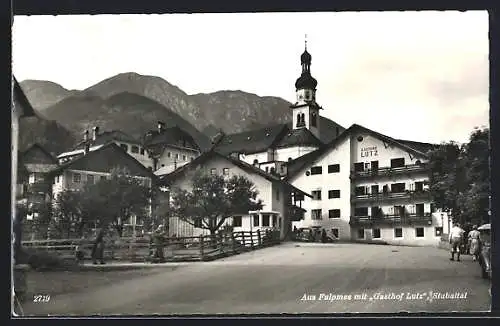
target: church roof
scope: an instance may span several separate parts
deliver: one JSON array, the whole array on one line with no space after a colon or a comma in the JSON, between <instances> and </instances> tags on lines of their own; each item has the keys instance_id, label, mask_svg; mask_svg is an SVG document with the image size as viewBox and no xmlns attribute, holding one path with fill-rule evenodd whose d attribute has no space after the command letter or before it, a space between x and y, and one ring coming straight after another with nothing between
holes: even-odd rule
<instances>
[{"instance_id":1,"label":"church roof","mask_svg":"<svg viewBox=\"0 0 500 326\"><path fill-rule=\"evenodd\" d=\"M280 148L281 147L304 146L320 146L323 144L309 129L305 128L290 130L287 134L283 136L279 142L277 142L276 147Z\"/></svg>"},{"instance_id":2,"label":"church roof","mask_svg":"<svg viewBox=\"0 0 500 326\"><path fill-rule=\"evenodd\" d=\"M403 141L392 138L357 124L354 124L346 130L338 137L329 143L322 146L317 150L300 157L287 163L287 170L288 174L285 179L288 180L296 175L305 168L330 150L339 144L354 132L359 131L365 132L394 145L421 157L427 158L427 150L436 145L403 140Z\"/></svg>"}]
</instances>

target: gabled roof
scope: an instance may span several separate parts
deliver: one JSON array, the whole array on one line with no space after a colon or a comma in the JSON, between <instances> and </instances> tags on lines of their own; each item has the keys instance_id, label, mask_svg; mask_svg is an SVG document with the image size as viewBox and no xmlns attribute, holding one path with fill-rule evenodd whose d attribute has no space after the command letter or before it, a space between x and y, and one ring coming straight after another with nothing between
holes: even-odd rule
<instances>
[{"instance_id":1,"label":"gabled roof","mask_svg":"<svg viewBox=\"0 0 500 326\"><path fill-rule=\"evenodd\" d=\"M58 161L56 157L55 157L41 145L37 143L34 143L24 151L23 151L21 155L22 155L24 164L58 164ZM38 151L42 153L45 157L30 157L30 154L35 154L34 151ZM35 159L35 161L32 160Z\"/></svg>"},{"instance_id":2,"label":"gabled roof","mask_svg":"<svg viewBox=\"0 0 500 326\"><path fill-rule=\"evenodd\" d=\"M150 131L152 137L148 139L146 135L144 142L143 142L145 146L150 146L162 144L169 145L178 145L179 141L187 141L196 147L195 149L200 150L199 146L193 137L187 132L181 128L177 126L166 128L160 132L156 131Z\"/></svg>"},{"instance_id":3,"label":"gabled roof","mask_svg":"<svg viewBox=\"0 0 500 326\"><path fill-rule=\"evenodd\" d=\"M113 130L109 131L100 132L97 136L96 141L90 141L91 146L104 145L114 141L121 141L134 144L140 145L141 142L133 137L120 130ZM82 141L72 148L72 150L83 149L86 142ZM91 137L93 135L88 135Z\"/></svg>"},{"instance_id":4,"label":"gabled roof","mask_svg":"<svg viewBox=\"0 0 500 326\"><path fill-rule=\"evenodd\" d=\"M83 149L76 149L78 150L73 150L68 152L64 152L58 155L57 158L62 158L68 156L72 156L80 154L84 154L85 150ZM98 146L93 146L89 148L89 151L94 151L102 147L104 145L96 145Z\"/></svg>"},{"instance_id":5,"label":"gabled roof","mask_svg":"<svg viewBox=\"0 0 500 326\"><path fill-rule=\"evenodd\" d=\"M425 152L421 151L421 148L417 149L408 145L412 142L406 141L402 142L390 137L374 131L360 125L354 124L347 129L335 139L331 142L322 146L317 150L291 161L287 163L287 171L288 173L284 180L289 180L295 176L306 167L311 164L320 157L339 144L354 132L364 132L369 134L384 141L407 151L422 158L428 158Z\"/></svg>"},{"instance_id":6,"label":"gabled roof","mask_svg":"<svg viewBox=\"0 0 500 326\"><path fill-rule=\"evenodd\" d=\"M109 173L114 167L124 167L128 169L133 176L149 177L155 179L156 177L152 172L131 156L123 149L114 143L109 143L99 148L62 165L56 170L53 172L57 173L67 169L98 172Z\"/></svg>"},{"instance_id":7,"label":"gabled roof","mask_svg":"<svg viewBox=\"0 0 500 326\"><path fill-rule=\"evenodd\" d=\"M211 150L202 154L192 161L188 163L177 169L171 173L160 177L160 184L168 185L178 178L184 176L186 172L204 164L206 162L213 158L222 158L230 162L243 170L248 173L258 175L272 182L276 182L284 185L289 188L293 189L293 191L309 197L312 195L306 193L287 182L283 180L278 176L270 174L254 166L242 161L225 155L218 152L214 150Z\"/></svg>"},{"instance_id":8,"label":"gabled roof","mask_svg":"<svg viewBox=\"0 0 500 326\"><path fill-rule=\"evenodd\" d=\"M34 111L33 107L27 98L24 92L20 86L16 78L13 75L13 102L15 101L14 100L19 102L23 109L23 111L21 117L23 117L36 116L35 109Z\"/></svg>"},{"instance_id":9,"label":"gabled roof","mask_svg":"<svg viewBox=\"0 0 500 326\"><path fill-rule=\"evenodd\" d=\"M315 146L319 147L323 144L308 128L304 128L297 129L291 130L287 133L277 142L276 147L280 148L284 147L301 146Z\"/></svg>"},{"instance_id":10,"label":"gabled roof","mask_svg":"<svg viewBox=\"0 0 500 326\"><path fill-rule=\"evenodd\" d=\"M269 148L276 144L276 142L280 140L284 134L286 134L289 130L285 124L279 124L239 133L225 135L220 139L215 148L219 153L226 154L230 154L235 152L248 154L253 153L266 151Z\"/></svg>"},{"instance_id":11,"label":"gabled roof","mask_svg":"<svg viewBox=\"0 0 500 326\"><path fill-rule=\"evenodd\" d=\"M414 149L421 151L420 152L426 153L431 150L437 149L440 145L436 144L426 143L413 141L397 139L395 140Z\"/></svg>"}]
</instances>

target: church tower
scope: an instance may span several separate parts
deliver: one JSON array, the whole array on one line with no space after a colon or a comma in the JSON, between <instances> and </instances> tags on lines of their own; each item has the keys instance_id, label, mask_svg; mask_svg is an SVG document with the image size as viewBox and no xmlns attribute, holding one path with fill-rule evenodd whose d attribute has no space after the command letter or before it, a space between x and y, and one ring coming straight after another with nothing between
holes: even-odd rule
<instances>
[{"instance_id":1,"label":"church tower","mask_svg":"<svg viewBox=\"0 0 500 326\"><path fill-rule=\"evenodd\" d=\"M320 138L320 121L319 110L321 109L316 102L316 89L317 83L316 79L311 76L311 69L310 71L312 57L307 50L307 39L305 42L305 49L301 56L301 61L302 71L301 75L297 80L295 84L296 92L296 103L291 106L293 117L293 129L307 128L318 138Z\"/></svg>"}]
</instances>

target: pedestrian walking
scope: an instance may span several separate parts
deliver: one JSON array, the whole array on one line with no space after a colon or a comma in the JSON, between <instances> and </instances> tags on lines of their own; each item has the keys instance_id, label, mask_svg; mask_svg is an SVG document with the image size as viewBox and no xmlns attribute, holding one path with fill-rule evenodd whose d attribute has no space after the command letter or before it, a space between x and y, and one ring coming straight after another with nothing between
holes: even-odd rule
<instances>
[{"instance_id":1,"label":"pedestrian walking","mask_svg":"<svg viewBox=\"0 0 500 326\"><path fill-rule=\"evenodd\" d=\"M163 262L165 261L164 254L165 238L165 234L163 229L163 225L159 225L157 229L154 232L152 236L153 236L153 243L154 249L153 262Z\"/></svg>"},{"instance_id":2,"label":"pedestrian walking","mask_svg":"<svg viewBox=\"0 0 500 326\"><path fill-rule=\"evenodd\" d=\"M458 223L454 223L454 226L451 228L449 236L449 242L451 246L451 256L449 260L454 261L455 253L456 251L457 257L457 261L460 261L460 247L462 243L463 236L465 232L460 226Z\"/></svg>"},{"instance_id":3,"label":"pedestrian walking","mask_svg":"<svg viewBox=\"0 0 500 326\"><path fill-rule=\"evenodd\" d=\"M469 232L468 237L468 238L470 242L469 253L472 255L473 261L476 261L478 257L480 245L479 241L480 233L477 229L477 225L474 225L472 231Z\"/></svg>"},{"instance_id":4,"label":"pedestrian walking","mask_svg":"<svg viewBox=\"0 0 500 326\"><path fill-rule=\"evenodd\" d=\"M93 245L92 254L93 264L97 264L99 260L100 264L105 264L104 259L104 245L105 247L104 240L105 231L102 227L98 232L95 240Z\"/></svg>"}]
</instances>

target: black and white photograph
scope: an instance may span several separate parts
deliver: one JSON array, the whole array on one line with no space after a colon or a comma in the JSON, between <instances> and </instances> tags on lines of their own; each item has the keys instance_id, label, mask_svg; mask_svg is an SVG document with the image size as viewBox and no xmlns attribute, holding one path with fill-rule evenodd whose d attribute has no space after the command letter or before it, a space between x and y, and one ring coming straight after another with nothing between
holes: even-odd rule
<instances>
[{"instance_id":1,"label":"black and white photograph","mask_svg":"<svg viewBox=\"0 0 500 326\"><path fill-rule=\"evenodd\" d=\"M11 171L12 251L12 316L34 316L227 315L286 314L491 312L491 228L488 11L369 11L361 12L226 13L14 16L12 27L12 167Z\"/></svg>"}]
</instances>

